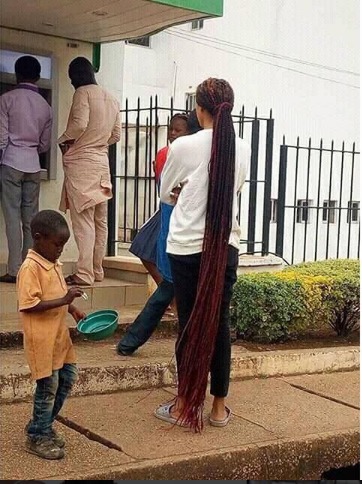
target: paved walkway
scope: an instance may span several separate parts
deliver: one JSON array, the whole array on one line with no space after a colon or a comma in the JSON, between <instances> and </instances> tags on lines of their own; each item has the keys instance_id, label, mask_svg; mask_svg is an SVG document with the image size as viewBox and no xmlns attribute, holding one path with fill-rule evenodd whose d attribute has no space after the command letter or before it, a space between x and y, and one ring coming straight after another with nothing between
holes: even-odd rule
<instances>
[{"instance_id":1,"label":"paved walkway","mask_svg":"<svg viewBox=\"0 0 362 484\"><path fill-rule=\"evenodd\" d=\"M1 479L154 479L316 479L332 465L343 466L355 463L359 458L359 372L342 373L248 380L231 383L229 403L234 414L229 426L223 429L210 427L206 419L203 434L195 434L184 428L173 427L156 419L152 413L159 403L170 400L175 392L172 388L122 392L114 394L70 398L63 412L69 426L56 424L67 440L66 458L59 462L47 462L24 452L24 427L30 415L31 403L1 405ZM209 396L205 408L205 419L210 408Z\"/></svg>"}]
</instances>

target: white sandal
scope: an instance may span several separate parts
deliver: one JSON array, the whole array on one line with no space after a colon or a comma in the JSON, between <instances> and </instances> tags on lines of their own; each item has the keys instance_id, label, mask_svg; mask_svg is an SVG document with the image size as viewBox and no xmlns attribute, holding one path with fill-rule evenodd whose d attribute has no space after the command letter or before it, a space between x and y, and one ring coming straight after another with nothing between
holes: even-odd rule
<instances>
[{"instance_id":1,"label":"white sandal","mask_svg":"<svg viewBox=\"0 0 362 484\"><path fill-rule=\"evenodd\" d=\"M229 407L225 406L225 409L227 413L227 415L224 420L215 420L210 417L212 416L209 416L209 421L211 426L218 427L224 427L228 424L230 420L232 415L232 411L231 410Z\"/></svg>"},{"instance_id":2,"label":"white sandal","mask_svg":"<svg viewBox=\"0 0 362 484\"><path fill-rule=\"evenodd\" d=\"M155 417L159 419L172 424L175 425L183 426L184 427L188 425L183 424L183 422L176 418L171 415L171 411L172 407L176 404L172 403L167 403L165 404L161 404L154 412Z\"/></svg>"}]
</instances>

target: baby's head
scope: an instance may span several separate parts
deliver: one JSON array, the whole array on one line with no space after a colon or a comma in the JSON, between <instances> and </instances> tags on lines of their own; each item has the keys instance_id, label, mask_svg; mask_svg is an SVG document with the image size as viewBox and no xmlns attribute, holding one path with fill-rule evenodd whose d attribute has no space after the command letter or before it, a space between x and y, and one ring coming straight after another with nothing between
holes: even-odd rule
<instances>
[{"instance_id":1,"label":"baby's head","mask_svg":"<svg viewBox=\"0 0 362 484\"><path fill-rule=\"evenodd\" d=\"M59 213L52 210L42 210L33 219L31 223L31 230L33 241L33 249L43 257L51 262L55 262L60 256L66 243L69 239L70 233L66 219Z\"/></svg>"}]
</instances>

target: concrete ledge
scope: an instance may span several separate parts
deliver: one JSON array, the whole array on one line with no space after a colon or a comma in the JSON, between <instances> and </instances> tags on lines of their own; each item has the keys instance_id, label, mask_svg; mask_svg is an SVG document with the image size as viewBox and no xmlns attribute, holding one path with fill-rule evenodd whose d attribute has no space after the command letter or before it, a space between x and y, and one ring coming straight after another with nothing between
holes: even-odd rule
<instances>
[{"instance_id":1,"label":"concrete ledge","mask_svg":"<svg viewBox=\"0 0 362 484\"><path fill-rule=\"evenodd\" d=\"M114 257L106 257L103 262L105 274L108 277L125 280L130 282L146 284L148 287L149 294L151 294L156 288L152 285L153 281L147 270L143 265L139 259L133 256L116 256Z\"/></svg>"},{"instance_id":2,"label":"concrete ledge","mask_svg":"<svg viewBox=\"0 0 362 484\"><path fill-rule=\"evenodd\" d=\"M359 360L360 354L359 347L311 349L291 350L283 350L248 354L245 356L237 357L233 362L231 373L231 377L235 379L240 378L272 377L290 375L322 373L358 369L360 364Z\"/></svg>"},{"instance_id":3,"label":"concrete ledge","mask_svg":"<svg viewBox=\"0 0 362 484\"><path fill-rule=\"evenodd\" d=\"M131 256L116 256L114 257L106 257L103 262L103 267L111 269L117 269L125 271L137 272L139 273L148 274L147 270L139 259Z\"/></svg>"},{"instance_id":4,"label":"concrete ledge","mask_svg":"<svg viewBox=\"0 0 362 484\"><path fill-rule=\"evenodd\" d=\"M269 255L265 256L249 255L243 255L239 257L238 274L239 275L247 273L273 272L274 272L283 270L285 266L283 260L275 256Z\"/></svg>"},{"instance_id":5,"label":"concrete ledge","mask_svg":"<svg viewBox=\"0 0 362 484\"><path fill-rule=\"evenodd\" d=\"M118 366L96 367L79 367L78 379L72 390L72 396L81 396L112 393L124 391L166 387L174 384L176 380L176 372L174 364L169 367L167 363L153 363L140 366L130 366L124 367ZM31 380L30 373L21 373L17 374L0 375L0 403L6 403L30 400L34 393L34 382Z\"/></svg>"},{"instance_id":6,"label":"concrete ledge","mask_svg":"<svg viewBox=\"0 0 362 484\"><path fill-rule=\"evenodd\" d=\"M276 256L270 255L263 256L253 255L241 255L239 258L239 267L244 267L267 266L272 266L285 265L282 259Z\"/></svg>"},{"instance_id":7,"label":"concrete ledge","mask_svg":"<svg viewBox=\"0 0 362 484\"><path fill-rule=\"evenodd\" d=\"M67 478L79 480L102 480L109 479L132 480L189 480L191 475L193 480L239 480L243 479L256 480L320 480L323 473L330 469L331 463L336 467L344 467L356 464L359 460L359 429L352 429L341 432L330 432L317 435L304 436L299 439L283 439L252 444L239 447L199 453L195 455L185 455L149 460L121 465L86 475L72 475Z\"/></svg>"},{"instance_id":8,"label":"concrete ledge","mask_svg":"<svg viewBox=\"0 0 362 484\"><path fill-rule=\"evenodd\" d=\"M63 273L66 275L71 274L75 272L76 265L76 261L64 261L63 264ZM1 264L0 262L0 273L3 274L7 272L7 264L6 262L2 262Z\"/></svg>"},{"instance_id":9,"label":"concrete ledge","mask_svg":"<svg viewBox=\"0 0 362 484\"><path fill-rule=\"evenodd\" d=\"M118 277L113 278L107 277L101 282L96 282L91 286L87 286L82 289L88 296L86 302L83 298L78 298L76 303L78 307L86 312L93 310L108 308L122 308L126 306L135 306L144 305L149 296L149 290L147 281L147 276L142 275L146 280L142 281L131 281ZM16 288L15 284L10 284L0 283L0 313L2 322L18 317L18 305Z\"/></svg>"},{"instance_id":10,"label":"concrete ledge","mask_svg":"<svg viewBox=\"0 0 362 484\"><path fill-rule=\"evenodd\" d=\"M284 269L284 264L283 260L275 256L270 255L266 256L248 255L244 255L239 257L238 273L241 274L251 272L265 272L278 271ZM149 274L139 259L131 255L128 256L122 255L120 256L110 257L106 257L103 262L103 265L110 277L114 277L114 270L122 271L122 277L124 278L128 276L123 273L127 273Z\"/></svg>"},{"instance_id":11,"label":"concrete ledge","mask_svg":"<svg viewBox=\"0 0 362 484\"><path fill-rule=\"evenodd\" d=\"M307 350L291 350L256 353L245 353L232 357L231 379L236 380L282 376L286 376L355 370L359 368L359 347L351 348L330 348ZM169 364L169 360L149 363L141 365L126 365L120 360L118 365L96 366L79 365L79 378L72 391L73 396L80 396L97 394L112 393L128 390L159 388L176 384L176 372L175 363ZM28 372L8 373L0 375L0 403L20 401L32 398L33 392L33 383Z\"/></svg>"}]
</instances>

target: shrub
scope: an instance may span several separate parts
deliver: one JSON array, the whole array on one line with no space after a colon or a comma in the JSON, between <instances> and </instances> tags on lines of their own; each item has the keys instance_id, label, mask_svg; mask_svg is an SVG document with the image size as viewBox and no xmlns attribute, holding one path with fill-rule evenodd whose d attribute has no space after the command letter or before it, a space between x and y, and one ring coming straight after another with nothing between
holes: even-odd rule
<instances>
[{"instance_id":1,"label":"shrub","mask_svg":"<svg viewBox=\"0 0 362 484\"><path fill-rule=\"evenodd\" d=\"M320 328L328 324L336 331L338 335L345 336L358 327L359 321L359 266L358 261L350 260L329 260L292 266L279 273L250 274L239 276L235 285L231 310L231 323L244 339L273 342L289 338L308 329Z\"/></svg>"},{"instance_id":2,"label":"shrub","mask_svg":"<svg viewBox=\"0 0 362 484\"><path fill-rule=\"evenodd\" d=\"M251 274L239 277L234 288L231 312L231 323L236 329L238 334L247 339L272 342L288 338L302 329L305 321L305 313L304 292L301 282L294 278L279 278L276 274L268 273L261 274Z\"/></svg>"},{"instance_id":3,"label":"shrub","mask_svg":"<svg viewBox=\"0 0 362 484\"><path fill-rule=\"evenodd\" d=\"M346 336L359 327L360 313L360 266L358 260L348 259L332 259L330 260L300 264L286 269L283 273L292 272L299 275L306 275L314 277L323 276L328 279L328 290L323 292L322 299L322 304L325 309L324 313L330 326L334 329L339 336Z\"/></svg>"},{"instance_id":4,"label":"shrub","mask_svg":"<svg viewBox=\"0 0 362 484\"><path fill-rule=\"evenodd\" d=\"M283 272L289 272L291 271L306 275L315 276L324 276L335 277L343 275L348 275L359 278L360 268L360 264L359 260L353 259L329 259L323 261L309 262L287 267Z\"/></svg>"}]
</instances>

